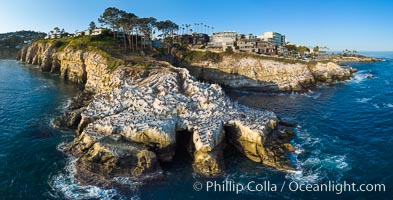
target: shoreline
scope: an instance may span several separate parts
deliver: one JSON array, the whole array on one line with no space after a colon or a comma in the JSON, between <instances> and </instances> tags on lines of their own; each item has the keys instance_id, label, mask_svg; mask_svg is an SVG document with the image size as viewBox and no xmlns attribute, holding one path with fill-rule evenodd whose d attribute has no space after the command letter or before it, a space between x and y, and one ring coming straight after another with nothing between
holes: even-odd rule
<instances>
[{"instance_id":1,"label":"shoreline","mask_svg":"<svg viewBox=\"0 0 393 200\"><path fill-rule=\"evenodd\" d=\"M251 91L268 92L276 93L285 92L304 92L316 87L318 85L331 84L337 81L344 81L350 79L357 70L351 67L345 66L341 66L336 63L331 61L317 62L308 62L296 60L288 60L271 57L270 58L252 55L235 53L234 54L218 53L195 51L180 51L175 54L173 61L174 65L188 69L192 75L200 80L206 81L212 83L217 83L226 88L244 90L245 88Z\"/></svg>"},{"instance_id":2,"label":"shoreline","mask_svg":"<svg viewBox=\"0 0 393 200\"><path fill-rule=\"evenodd\" d=\"M186 69L174 67L170 64L162 61L148 61L149 66L118 66L114 69L108 69L110 59L97 52L66 48L62 51L58 51L50 45L37 43L20 52L20 61L33 64L50 73L58 73L61 78L84 85L84 91L73 98L63 115L53 122L58 127L72 128L76 133L75 139L67 144L64 153L77 157L74 166L76 170L74 177L83 185L92 185L104 188L123 188L124 184L115 177L127 177L147 182L165 179L161 164L172 162L177 145L184 145L193 159L192 165L194 172L203 177L218 177L225 173L224 151L227 146L235 149L252 161L277 170L290 172L294 170L290 163L289 155L297 149L290 143L295 136L295 130L298 125L283 121L272 112L240 105L228 98L222 88L216 84L202 83L193 78ZM349 78L354 72L333 64L315 65L315 70L329 66L346 73ZM183 133L186 139L178 140L178 133ZM128 160L126 166L123 160ZM306 67L301 69L310 70ZM332 81L334 76L330 75Z\"/></svg>"},{"instance_id":3,"label":"shoreline","mask_svg":"<svg viewBox=\"0 0 393 200\"><path fill-rule=\"evenodd\" d=\"M67 127L76 130L76 138L67 145L66 152L78 158L75 167L77 168L76 177L81 183L109 187L120 184L112 178L123 176L142 180L146 177L160 178L161 171L160 162L171 162L177 145L185 145L194 160L192 166L197 174L208 177L215 177L225 173L223 152L229 144L250 160L275 169L292 170L287 155L295 150L290 142L294 136L293 127L288 127L289 123L282 122L273 112L252 109L231 101L225 94L221 87L215 84L201 83L191 76L186 69L177 68L163 61L148 61L149 66L119 66L114 69L109 69L111 58L103 56L98 52L66 48L60 51L44 43L34 43L21 51L19 57L22 62L38 65L41 70L60 74L60 78L86 86L84 92L73 98L65 114L53 123L58 127ZM180 132L190 139L180 141L176 138Z\"/></svg>"}]
</instances>

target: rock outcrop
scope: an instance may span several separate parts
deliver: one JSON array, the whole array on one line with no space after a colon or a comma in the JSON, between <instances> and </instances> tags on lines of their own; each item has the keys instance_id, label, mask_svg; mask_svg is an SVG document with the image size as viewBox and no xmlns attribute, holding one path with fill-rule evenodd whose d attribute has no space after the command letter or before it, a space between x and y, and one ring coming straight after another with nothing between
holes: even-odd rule
<instances>
[{"instance_id":1,"label":"rock outcrop","mask_svg":"<svg viewBox=\"0 0 393 200\"><path fill-rule=\"evenodd\" d=\"M86 50L70 47L66 47L60 51L57 47L57 44L53 42L35 42L30 45L22 48L18 55L17 59L28 64L39 65L42 71L55 73L59 73L61 78L76 83L85 85L85 90L96 93L111 89L112 85L118 84L112 81L111 71L108 67L115 58L109 58L94 50Z\"/></svg>"},{"instance_id":2,"label":"rock outcrop","mask_svg":"<svg viewBox=\"0 0 393 200\"><path fill-rule=\"evenodd\" d=\"M120 66L113 70L108 70L108 58L92 51L74 49L67 47L61 51L50 43L40 43L36 42L20 51L20 59L30 64L39 64L42 70L60 73L61 77L77 83L84 83L85 88L82 94L74 98L63 117L55 121L55 125L77 128L77 137L67 146L66 151L78 158L76 163L77 177L81 183L111 187L122 184L125 179L135 178L147 180L163 176L159 163L172 161L176 146L184 143L194 159L193 166L196 172L206 176L214 176L222 174L225 169L223 154L227 145L233 145L242 153L253 161L281 170L292 169L286 155L294 149L290 142L293 137L293 128L281 122L274 113L250 108L231 101L225 94L221 87L215 84L202 83L194 79L186 69L174 67L164 62L146 61L147 66ZM192 142L179 140L176 135L186 132L192 134Z\"/></svg>"},{"instance_id":3,"label":"rock outcrop","mask_svg":"<svg viewBox=\"0 0 393 200\"><path fill-rule=\"evenodd\" d=\"M174 155L177 142L186 142L176 140L176 133L184 131L191 132L193 141L188 149L193 149L194 161L193 166L196 172L208 176L215 176L224 173L223 151L227 140L236 147L246 156L253 160L278 169L291 169L285 155L294 149L289 142L293 136L291 129L278 125L279 119L272 112L256 110L235 103L226 97L222 89L218 85L201 83L190 76L187 70L167 66L163 67L145 69L144 71L121 67L111 74L122 81L120 85L107 92L97 94L82 113L78 129L82 132L69 147L69 151L78 156L80 165L89 171L103 175L107 178L119 176L139 176L157 171L160 162L170 162Z\"/></svg>"},{"instance_id":4,"label":"rock outcrop","mask_svg":"<svg viewBox=\"0 0 393 200\"><path fill-rule=\"evenodd\" d=\"M356 70L349 68L340 66L333 62L323 63L295 63L275 61L267 58L255 56L240 56L222 55L218 60L201 59L194 61L191 57L190 61L186 61L179 55L181 65L186 67L190 72L194 76L201 80L217 83L225 87L236 89L245 89L257 91L270 92L305 91L318 84L330 84L336 81L341 81L349 79Z\"/></svg>"}]
</instances>

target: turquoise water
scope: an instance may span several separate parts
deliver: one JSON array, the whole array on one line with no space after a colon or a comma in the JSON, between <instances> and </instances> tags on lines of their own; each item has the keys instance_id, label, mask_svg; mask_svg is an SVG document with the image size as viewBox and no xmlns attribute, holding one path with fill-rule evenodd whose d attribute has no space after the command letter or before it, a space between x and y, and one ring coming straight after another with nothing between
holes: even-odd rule
<instances>
[{"instance_id":1,"label":"turquoise water","mask_svg":"<svg viewBox=\"0 0 393 200\"><path fill-rule=\"evenodd\" d=\"M259 108L272 110L286 120L298 123L302 127L297 130L297 135L293 143L298 150L290 157L297 170L293 172L277 171L252 162L230 148L225 152L226 164L226 175L213 179L202 179L192 172L192 158L179 148L174 163L163 165L166 175L165 180L142 186L138 183L126 193L113 190L105 190L95 187L85 187L78 185L71 175L73 170L71 166L73 159L68 157L58 150L64 142L70 141L73 137L73 133L53 129L50 125L50 120L61 113L68 100L76 91L75 86L62 81L55 75L44 73L31 66L22 66L14 61L0 61L0 199L168 199L198 199L202 198L217 199L349 199L393 199L393 87L393 53L375 53L371 56L383 57L385 62L353 64L359 71L352 80L330 86L319 87L305 94L262 94L228 91L229 96L240 103ZM269 182L278 186L278 190L284 182L288 184L293 181L297 183L322 184L332 181L339 183L345 182L360 184L386 184L385 192L344 192L339 195L334 192L291 192L287 184L283 191L265 191L258 192L242 191L238 194L234 191L206 191L206 183L211 180L220 183L226 180L232 183L245 185L251 181L258 183ZM193 185L197 181L203 185L202 191L195 191ZM371 74L374 78L368 79Z\"/></svg>"}]
</instances>

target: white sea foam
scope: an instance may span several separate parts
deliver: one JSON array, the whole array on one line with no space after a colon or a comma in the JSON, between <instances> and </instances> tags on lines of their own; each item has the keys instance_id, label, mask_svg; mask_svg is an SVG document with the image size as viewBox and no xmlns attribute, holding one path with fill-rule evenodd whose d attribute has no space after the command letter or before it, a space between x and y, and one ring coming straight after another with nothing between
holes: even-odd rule
<instances>
[{"instance_id":1,"label":"white sea foam","mask_svg":"<svg viewBox=\"0 0 393 200\"><path fill-rule=\"evenodd\" d=\"M392 108L393 108L393 103L374 103L376 104L371 104L377 109Z\"/></svg>"},{"instance_id":2,"label":"white sea foam","mask_svg":"<svg viewBox=\"0 0 393 200\"><path fill-rule=\"evenodd\" d=\"M294 181L308 183L315 183L325 178L329 178L326 172L334 172L335 177L334 177L337 181L342 177L344 172L352 168L350 166L347 162L345 155L332 155L324 157L323 153L316 155L312 155L304 161L301 161L296 158L297 168L297 173L287 173L286 178Z\"/></svg>"},{"instance_id":3,"label":"white sea foam","mask_svg":"<svg viewBox=\"0 0 393 200\"><path fill-rule=\"evenodd\" d=\"M46 85L41 85L35 88L34 91L44 90L45 89L54 87L54 84L53 83L49 83Z\"/></svg>"},{"instance_id":4,"label":"white sea foam","mask_svg":"<svg viewBox=\"0 0 393 200\"><path fill-rule=\"evenodd\" d=\"M355 74L349 81L349 82L358 83L363 82L363 81L371 78L375 78L374 75L368 72L364 71L360 71L356 73Z\"/></svg>"},{"instance_id":5,"label":"white sea foam","mask_svg":"<svg viewBox=\"0 0 393 200\"><path fill-rule=\"evenodd\" d=\"M355 100L357 101L355 102L363 103L367 103L371 100L373 99L371 98L360 98L362 99L359 98Z\"/></svg>"},{"instance_id":6,"label":"white sea foam","mask_svg":"<svg viewBox=\"0 0 393 200\"><path fill-rule=\"evenodd\" d=\"M114 199L128 199L121 195L114 189L104 189L94 186L83 186L78 183L74 176L75 172L76 172L75 163L78 159L69 155L68 154L67 162L66 166L63 172L60 172L56 175L50 177L48 183L52 189L54 193L59 193L67 199L73 199L77 200L82 199L101 199L105 200ZM57 146L57 150L63 151L66 146L66 143L62 143ZM131 198L132 199L139 199L138 195ZM138 184L133 184L136 186Z\"/></svg>"},{"instance_id":7,"label":"white sea foam","mask_svg":"<svg viewBox=\"0 0 393 200\"><path fill-rule=\"evenodd\" d=\"M316 183L325 179L333 179L338 180L343 177L345 171L351 169L350 165L347 160L348 160L346 155L333 155L324 153L324 150L323 139L316 137L309 133L307 129L297 132L297 139L295 144L296 150L293 155L293 161L296 167L296 172L288 173L286 176L287 179L299 182L306 183Z\"/></svg>"},{"instance_id":8,"label":"white sea foam","mask_svg":"<svg viewBox=\"0 0 393 200\"><path fill-rule=\"evenodd\" d=\"M308 174L307 174L302 171L298 171L298 173L288 173L286 176L286 178L299 183L316 183L320 179L320 175L318 173Z\"/></svg>"},{"instance_id":9,"label":"white sea foam","mask_svg":"<svg viewBox=\"0 0 393 200\"><path fill-rule=\"evenodd\" d=\"M49 184L55 192L59 192L63 195L68 199L76 199L74 200L83 199L106 199L125 199L125 197L118 194L116 190L112 189L107 190L94 186L85 186L79 185L75 179L74 174L76 169L74 165L77 160L76 158L72 158L70 157L67 161L67 165L64 173L60 173L54 176L49 180Z\"/></svg>"},{"instance_id":10,"label":"white sea foam","mask_svg":"<svg viewBox=\"0 0 393 200\"><path fill-rule=\"evenodd\" d=\"M311 92L303 94L303 96L310 98L317 99L321 96L322 93L316 93L311 91Z\"/></svg>"},{"instance_id":11,"label":"white sea foam","mask_svg":"<svg viewBox=\"0 0 393 200\"><path fill-rule=\"evenodd\" d=\"M68 108L72 101L72 98L68 98L66 101L62 101L61 103L57 108L58 110L63 111L64 111Z\"/></svg>"}]
</instances>

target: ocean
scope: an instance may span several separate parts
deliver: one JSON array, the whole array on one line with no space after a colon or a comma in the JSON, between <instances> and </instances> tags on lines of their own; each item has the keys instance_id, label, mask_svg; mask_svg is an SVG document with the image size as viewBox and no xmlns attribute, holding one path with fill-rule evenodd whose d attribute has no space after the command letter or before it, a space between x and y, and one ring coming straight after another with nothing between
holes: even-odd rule
<instances>
[{"instance_id":1,"label":"ocean","mask_svg":"<svg viewBox=\"0 0 393 200\"><path fill-rule=\"evenodd\" d=\"M53 118L60 115L69 100L78 90L75 85L60 80L57 75L41 72L37 67L22 65L15 61L7 60L0 60L0 199L206 199L387 199L393 199L393 52L362 52L367 55L382 58L383 62L371 63L354 63L348 64L360 70L351 80L327 86L320 86L306 93L279 94L251 93L240 91L226 91L232 99L240 103L260 109L272 110L282 119L299 124L293 144L298 149L289 157L297 170L290 172L278 171L249 160L231 148L225 150L226 173L220 177L209 179L203 178L194 173L192 167L192 159L180 146L173 162L162 166L166 175L166 179L143 185L138 182L128 191L107 190L92 186L80 186L73 177L72 158L60 152L63 144L72 140L74 136L72 131L54 129L50 124ZM356 191L348 191L353 183ZM310 191L306 191L306 186L310 186Z\"/></svg>"}]
</instances>

